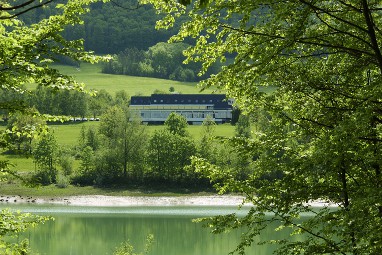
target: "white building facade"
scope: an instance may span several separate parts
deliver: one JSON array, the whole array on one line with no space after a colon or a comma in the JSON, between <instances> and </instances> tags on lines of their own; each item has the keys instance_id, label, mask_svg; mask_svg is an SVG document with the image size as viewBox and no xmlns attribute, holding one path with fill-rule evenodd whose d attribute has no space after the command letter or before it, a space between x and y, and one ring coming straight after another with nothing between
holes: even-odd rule
<instances>
[{"instance_id":1,"label":"white building facade","mask_svg":"<svg viewBox=\"0 0 382 255\"><path fill-rule=\"evenodd\" d=\"M201 124L208 115L218 124L230 122L232 118L232 105L233 101L231 99L227 99L224 94L153 94L150 96L135 96L131 97L130 110L135 113L141 118L143 123L154 124L160 124L164 123L168 116L173 112L184 116L189 124Z\"/></svg>"}]
</instances>

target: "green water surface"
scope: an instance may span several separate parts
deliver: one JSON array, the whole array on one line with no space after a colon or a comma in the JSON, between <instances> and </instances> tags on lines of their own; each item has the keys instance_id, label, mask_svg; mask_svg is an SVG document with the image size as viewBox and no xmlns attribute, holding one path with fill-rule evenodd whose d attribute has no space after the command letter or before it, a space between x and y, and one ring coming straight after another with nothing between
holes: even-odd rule
<instances>
[{"instance_id":1,"label":"green water surface","mask_svg":"<svg viewBox=\"0 0 382 255\"><path fill-rule=\"evenodd\" d=\"M138 252L143 251L146 238L148 234L154 234L154 240L149 255L222 255L227 254L235 248L239 241L241 234L244 230L240 230L225 234L215 235L210 233L210 229L203 228L200 223L194 223L191 219L234 212L237 208L231 207L182 207L178 206L156 207L85 207L34 205L13 205L10 209L36 213L42 215L50 215L54 217L55 221L50 221L22 235L28 239L33 250L42 255L111 255L113 251L121 242L129 240ZM271 255L274 247L267 245L249 247L246 253L250 255ZM282 238L283 232L276 232L270 227L256 241ZM237 213L245 214L245 210Z\"/></svg>"}]
</instances>

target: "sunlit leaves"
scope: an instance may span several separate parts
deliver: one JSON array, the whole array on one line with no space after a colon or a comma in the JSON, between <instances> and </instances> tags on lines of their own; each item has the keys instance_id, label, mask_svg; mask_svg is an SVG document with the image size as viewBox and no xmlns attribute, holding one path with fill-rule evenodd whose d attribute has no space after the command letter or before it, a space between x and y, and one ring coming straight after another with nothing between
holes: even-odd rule
<instances>
[{"instance_id":1,"label":"sunlit leaves","mask_svg":"<svg viewBox=\"0 0 382 255\"><path fill-rule=\"evenodd\" d=\"M36 216L28 213L12 212L9 210L2 210L0 213L0 254L26 254L27 251L29 251L28 244L25 240L19 243L13 242L15 243L9 242L12 240L17 239L18 235L22 232L29 228L36 226L37 224L41 224L53 218L42 216Z\"/></svg>"},{"instance_id":2,"label":"sunlit leaves","mask_svg":"<svg viewBox=\"0 0 382 255\"><path fill-rule=\"evenodd\" d=\"M81 14L86 13L87 9L83 5L94 1L68 1L67 3L58 5L57 8L61 10L61 14L44 19L37 23L26 26L16 18L1 20L0 23L1 38L0 43L0 52L1 56L0 67L0 82L8 89L17 89L21 84L34 82L59 89L72 89L83 90L83 85L75 81L72 77L61 74L56 70L47 65L53 61L56 55L64 55L79 61L96 62L107 58L94 56L90 53L83 50L83 40L71 41L66 41L60 34L66 26L75 24L81 22L80 18Z\"/></svg>"},{"instance_id":3,"label":"sunlit leaves","mask_svg":"<svg viewBox=\"0 0 382 255\"><path fill-rule=\"evenodd\" d=\"M82 40L72 41L66 41L61 34L67 26L81 23L81 15L88 11L86 6L96 1L90 0L68 0L56 5L58 14L49 17L27 26L17 17L24 12L35 8L39 8L52 1L21 1L21 7L11 6L15 1L1 1L0 16L0 89L6 91L12 91L20 94L29 92L22 84L36 83L57 90L72 90L85 91L83 84L76 82L73 77L59 73L54 67L49 65L55 60L58 55L65 56L77 61L85 61L93 63L109 58L95 56L90 52L84 51ZM60 117L45 116L33 110L27 109L25 103L15 100L7 102L0 102L0 109L12 113L14 117L7 130L0 133L0 147L15 145L17 150L23 144L28 146L26 150L29 154L31 141L39 134L46 133L45 122L41 120L41 116L48 120L56 120ZM10 236L15 237L27 228L45 221L49 218L3 211L0 214L0 254L28 254L29 250L27 242L20 242L16 239L10 239ZM20 176L8 169L9 163L0 160L0 181L11 175L23 180Z\"/></svg>"},{"instance_id":4,"label":"sunlit leaves","mask_svg":"<svg viewBox=\"0 0 382 255\"><path fill-rule=\"evenodd\" d=\"M240 180L233 175L229 167L219 167L203 159L193 158L195 168L209 178L221 192L241 192L255 205L255 212L272 212L278 220L278 228L291 227L294 234L303 234L303 238L297 241L285 240L274 242L281 245L278 254L379 254L382 248L381 224L382 209L379 195L382 185L381 156L382 80L381 32L380 1L362 1L358 3L347 1L285 1L217 0L208 2L184 2L189 20L183 23L178 33L170 40L181 41L188 37L195 38L195 46L188 49L185 54L189 60L203 63L202 73L213 63L229 57L234 59L217 74L204 82L202 86L213 86L224 89L235 99L239 107L256 118L254 137L246 141L233 143L237 151L251 156L251 173L246 180ZM175 17L168 6L177 6L177 1L155 1L156 8ZM231 227L236 218L227 217L209 221L212 226ZM316 209L309 205L313 200L339 206L335 210L325 207ZM251 245L255 231L245 236L237 251L242 254L244 245ZM264 93L264 87L277 87L272 93ZM255 226L249 220L246 225L250 230L256 230ZM307 212L311 217L303 217Z\"/></svg>"}]
</instances>

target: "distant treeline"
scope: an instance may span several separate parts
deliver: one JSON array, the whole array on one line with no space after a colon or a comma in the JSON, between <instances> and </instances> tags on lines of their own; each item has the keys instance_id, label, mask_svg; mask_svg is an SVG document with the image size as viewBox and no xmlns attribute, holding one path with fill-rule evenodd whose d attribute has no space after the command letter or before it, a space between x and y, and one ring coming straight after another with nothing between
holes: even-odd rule
<instances>
[{"instance_id":1,"label":"distant treeline","mask_svg":"<svg viewBox=\"0 0 382 255\"><path fill-rule=\"evenodd\" d=\"M199 81L220 70L220 65L216 64L211 67L203 76L197 76L201 68L201 63L194 63L184 64L185 57L183 56L182 52L187 49L190 45L183 43L167 44L169 43L160 42L150 48L146 51L135 48L128 48L116 54L113 60L103 65L102 72L110 74L120 74L138 76L161 78L187 82Z\"/></svg>"},{"instance_id":2,"label":"distant treeline","mask_svg":"<svg viewBox=\"0 0 382 255\"><path fill-rule=\"evenodd\" d=\"M86 50L91 50L98 54L115 54L122 51L127 48L135 48L145 50L159 42L167 41L171 35L175 34L176 28L165 30L156 30L155 26L158 16L153 8L149 6L139 6L136 0L119 1L124 8L118 6L112 3L106 3L98 2L91 5L91 11L83 17L84 23L83 25L70 26L64 31L63 36L67 39L71 40L76 39L84 39L84 45ZM30 24L56 13L57 11L53 5L48 5L43 8L37 8L22 15L22 18L26 24Z\"/></svg>"},{"instance_id":3,"label":"distant treeline","mask_svg":"<svg viewBox=\"0 0 382 255\"><path fill-rule=\"evenodd\" d=\"M70 90L55 91L54 89L41 86L37 86L37 88L29 93L19 93L14 91L4 90L0 90L0 100L1 104L18 105L21 107L34 108L41 114L58 115L81 117L99 117L108 107L119 104L128 106L130 101L130 96L124 91L117 91L114 96L110 94L105 90L100 90L95 96L91 96L82 92L73 90L69 91ZM0 114L3 115L3 119L8 119L8 111L0 108Z\"/></svg>"},{"instance_id":4,"label":"distant treeline","mask_svg":"<svg viewBox=\"0 0 382 255\"><path fill-rule=\"evenodd\" d=\"M153 8L147 5L139 6L137 2L133 0L127 0L125 1L120 1L123 8L118 4L97 2L91 5L90 12L83 17L84 25L68 26L63 33L64 38L70 40L83 40L85 49L100 54L115 54L115 58L103 66L103 72L110 74L120 74L137 76L161 78L182 81L192 82L201 80L206 78L220 70L220 64L213 65L203 77L197 76L201 68L201 63L183 64L184 57L181 52L193 43L191 39L185 42L172 45L165 43L178 29L178 24L175 24L173 28L166 30L156 30L155 25L159 17L155 12ZM21 17L26 24L31 24L56 13L57 11L53 5L48 5L43 8L38 8L26 13ZM59 56L55 56L58 63L70 65L78 65L73 60Z\"/></svg>"}]
</instances>

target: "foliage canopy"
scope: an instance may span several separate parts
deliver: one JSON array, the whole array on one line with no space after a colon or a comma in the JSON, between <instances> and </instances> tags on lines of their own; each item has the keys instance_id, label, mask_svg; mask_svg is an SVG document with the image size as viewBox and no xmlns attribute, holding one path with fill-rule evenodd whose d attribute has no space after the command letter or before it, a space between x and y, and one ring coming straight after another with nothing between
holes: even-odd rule
<instances>
[{"instance_id":1,"label":"foliage canopy","mask_svg":"<svg viewBox=\"0 0 382 255\"><path fill-rule=\"evenodd\" d=\"M234 97L241 109L249 113L262 114L262 122L253 138L233 140L238 149L252 155L252 174L245 180L238 180L205 160L195 158L194 163L208 176L219 184L219 190L241 192L256 206L242 219L232 216L213 218L209 223L218 233L228 228L249 227L237 249L243 255L245 246L253 243L255 238L268 223L274 222L281 227L291 227L294 234L304 234L304 239L298 241L276 240L281 245L277 254L379 254L382 250L381 160L382 86L382 56L381 52L382 36L382 6L380 1L371 0L351 1L288 1L242 0L189 1L151 0L158 10L167 14L158 24L163 28L170 27L179 16L188 15L189 21L183 23L177 35L171 41L181 41L188 37L196 38L195 47L189 48L186 53L188 60L203 62L203 73L213 62L225 60L228 55L235 55L235 61L225 66L218 74L203 82L204 87L215 86L227 90L229 96ZM318 200L338 206L336 211L324 206L317 210L308 204ZM270 94L262 93L263 86L276 86L277 90ZM265 212L273 212L272 216L267 218ZM301 217L307 213L312 217Z\"/></svg>"},{"instance_id":2,"label":"foliage canopy","mask_svg":"<svg viewBox=\"0 0 382 255\"><path fill-rule=\"evenodd\" d=\"M52 0L23 0L21 1L0 1L0 90L5 91L14 91L20 94L31 92L22 84L36 83L56 91L60 89L84 91L83 85L76 82L71 76L65 75L48 65L59 56L65 56L77 61L95 62L102 59L84 51L82 40L70 41L65 40L61 34L65 27L81 23L80 16L88 11L86 7L94 0L70 0L57 2ZM47 218L34 217L27 214L15 214L3 210L0 215L0 249L2 254L27 254L29 250L25 242L19 245L6 242L3 238L9 235L14 235L30 226L43 222ZM35 9L42 8L48 5L53 5L57 13L32 24L26 25L19 17ZM20 129L14 126L9 134L0 133L0 143L2 147L7 144L7 138L12 134L19 137L32 138L40 128L30 124L28 129ZM6 110L12 112L21 111L28 113L23 102L15 100L0 102L0 110ZM0 161L0 173L2 177L10 173L8 168L9 162ZM29 115L33 117L39 116L38 112L34 111Z\"/></svg>"}]
</instances>

